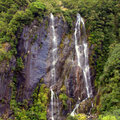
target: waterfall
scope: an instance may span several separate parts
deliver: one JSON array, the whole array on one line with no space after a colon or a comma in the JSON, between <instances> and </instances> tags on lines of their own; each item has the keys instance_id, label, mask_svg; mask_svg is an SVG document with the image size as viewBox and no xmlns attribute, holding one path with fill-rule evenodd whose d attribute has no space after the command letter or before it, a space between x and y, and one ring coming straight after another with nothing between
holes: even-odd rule
<instances>
[{"instance_id":1,"label":"waterfall","mask_svg":"<svg viewBox=\"0 0 120 120\"><path fill-rule=\"evenodd\" d=\"M75 113L75 111L79 106L80 103L91 97L92 97L92 90L90 76L89 60L88 59L88 45L86 39L86 33L84 21L82 17L81 18L80 14L77 14L77 20L76 22L74 35L75 39L75 47L77 58L77 62L78 66L82 69L83 73L84 79L86 90L87 98L86 98L82 101L76 104L75 108L74 109L71 114L73 117Z\"/></svg>"},{"instance_id":2,"label":"waterfall","mask_svg":"<svg viewBox=\"0 0 120 120\"><path fill-rule=\"evenodd\" d=\"M51 75L52 79L51 84L52 84L50 88L51 94L51 105L50 103L51 109L51 119L54 120L54 104L55 94L52 88L52 87L56 82L56 70L55 66L57 61L57 42L55 30L54 21L54 17L52 13L50 14L51 24L52 38L52 64Z\"/></svg>"},{"instance_id":3,"label":"waterfall","mask_svg":"<svg viewBox=\"0 0 120 120\"><path fill-rule=\"evenodd\" d=\"M56 72L55 65L57 61L57 42L55 30L54 21L54 17L52 13L50 15L51 21L52 25L51 23L52 35L52 49L53 47L52 52L52 68L51 73L52 79L52 83L53 85L56 81Z\"/></svg>"},{"instance_id":4,"label":"waterfall","mask_svg":"<svg viewBox=\"0 0 120 120\"><path fill-rule=\"evenodd\" d=\"M92 90L90 76L90 72L88 56L88 45L86 39L86 33L84 21L82 17L79 15L81 14L77 14L77 20L76 22L74 35L75 39L75 48L77 59L77 66L81 69L83 73L83 77L85 85L87 97L84 100L80 101L79 102L79 98L77 103L71 114L73 117L75 114L75 112L78 107L79 107L80 103L92 97ZM55 98L55 94L53 90L53 86L55 85L57 81L56 80L56 63L58 58L57 57L57 39L55 29L55 25L54 21L55 22L53 14L51 12L50 16L51 22L51 28L52 36L51 34L52 40L52 61L51 76L52 80L51 78L51 85L50 89L51 93L51 100L50 104L51 108L51 118L52 120L56 119L54 115L55 111L55 102L57 106L57 102L55 101L59 101ZM59 109L58 107L57 109Z\"/></svg>"}]
</instances>

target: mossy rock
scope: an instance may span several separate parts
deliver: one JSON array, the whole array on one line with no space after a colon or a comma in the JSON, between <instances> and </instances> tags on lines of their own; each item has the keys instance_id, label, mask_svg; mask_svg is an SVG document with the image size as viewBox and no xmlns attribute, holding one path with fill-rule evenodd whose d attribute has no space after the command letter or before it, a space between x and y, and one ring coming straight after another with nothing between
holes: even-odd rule
<instances>
[{"instance_id":1,"label":"mossy rock","mask_svg":"<svg viewBox=\"0 0 120 120\"><path fill-rule=\"evenodd\" d=\"M66 92L66 86L64 84L61 89L60 88L61 92Z\"/></svg>"},{"instance_id":2,"label":"mossy rock","mask_svg":"<svg viewBox=\"0 0 120 120\"><path fill-rule=\"evenodd\" d=\"M74 117L78 119L76 120L87 120L87 116L84 114L78 114Z\"/></svg>"},{"instance_id":3,"label":"mossy rock","mask_svg":"<svg viewBox=\"0 0 120 120\"><path fill-rule=\"evenodd\" d=\"M101 119L99 120L117 120L115 116L107 115L99 118Z\"/></svg>"},{"instance_id":4,"label":"mossy rock","mask_svg":"<svg viewBox=\"0 0 120 120\"><path fill-rule=\"evenodd\" d=\"M74 116L71 116L71 115L67 117L67 120L87 120L87 116L84 114L81 113Z\"/></svg>"}]
</instances>

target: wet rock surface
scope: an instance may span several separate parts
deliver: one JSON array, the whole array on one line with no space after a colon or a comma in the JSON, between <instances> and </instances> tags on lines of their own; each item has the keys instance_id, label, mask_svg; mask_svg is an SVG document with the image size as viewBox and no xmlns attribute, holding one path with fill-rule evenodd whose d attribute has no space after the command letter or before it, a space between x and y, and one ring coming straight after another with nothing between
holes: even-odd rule
<instances>
[{"instance_id":1,"label":"wet rock surface","mask_svg":"<svg viewBox=\"0 0 120 120\"><path fill-rule=\"evenodd\" d=\"M14 73L13 72L13 68L15 68L16 62L16 60L14 56L10 59L9 63L7 60L2 61L0 64L0 117L3 113L8 112L9 107L10 107L9 105L11 97L11 89L10 84L12 81Z\"/></svg>"}]
</instances>

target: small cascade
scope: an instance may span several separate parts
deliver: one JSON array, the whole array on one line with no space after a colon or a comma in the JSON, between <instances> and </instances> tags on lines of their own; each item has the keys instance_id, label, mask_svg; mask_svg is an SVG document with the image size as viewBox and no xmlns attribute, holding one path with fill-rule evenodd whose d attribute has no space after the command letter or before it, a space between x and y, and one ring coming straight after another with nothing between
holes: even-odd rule
<instances>
[{"instance_id":1,"label":"small cascade","mask_svg":"<svg viewBox=\"0 0 120 120\"><path fill-rule=\"evenodd\" d=\"M55 102L57 101L55 97L55 94L52 87L55 85L56 81L56 67L55 67L57 60L57 42L55 30L54 21L54 17L52 13L50 15L51 20L51 24L52 38L52 62L51 77L52 78L50 90L51 92L51 104L50 102L51 110L51 120L54 120L54 113L55 109L54 111Z\"/></svg>"},{"instance_id":2,"label":"small cascade","mask_svg":"<svg viewBox=\"0 0 120 120\"><path fill-rule=\"evenodd\" d=\"M71 113L71 116L74 116L75 114L76 109L78 108L80 103L77 103L75 106L75 107Z\"/></svg>"},{"instance_id":3,"label":"small cascade","mask_svg":"<svg viewBox=\"0 0 120 120\"><path fill-rule=\"evenodd\" d=\"M51 119L54 120L54 107L53 109L54 101L54 90L53 92L52 88L50 88L51 94Z\"/></svg>"},{"instance_id":4,"label":"small cascade","mask_svg":"<svg viewBox=\"0 0 120 120\"><path fill-rule=\"evenodd\" d=\"M90 76L89 60L88 59L88 47L86 39L86 33L84 21L82 17L81 18L80 14L77 14L77 20L76 22L74 35L75 39L75 47L77 58L77 62L78 66L82 69L85 83L87 97L82 101L76 104L75 108L74 109L71 114L73 117L75 114L75 112L77 108L78 108L80 103L88 99L89 97L90 99L93 95L92 94L92 90Z\"/></svg>"},{"instance_id":5,"label":"small cascade","mask_svg":"<svg viewBox=\"0 0 120 120\"><path fill-rule=\"evenodd\" d=\"M56 117L59 118L60 113L59 109L60 111L59 106L59 101L58 96L53 90L52 86L50 87L51 95L51 100L50 104L51 110L51 119L49 120L56 120ZM59 119L58 118L58 120L59 120Z\"/></svg>"},{"instance_id":6,"label":"small cascade","mask_svg":"<svg viewBox=\"0 0 120 120\"><path fill-rule=\"evenodd\" d=\"M81 103L87 100L87 98L86 98L80 102L79 100L78 102L75 106L75 107L71 113L71 116L74 116L76 113L75 112L78 108L80 104Z\"/></svg>"},{"instance_id":7,"label":"small cascade","mask_svg":"<svg viewBox=\"0 0 120 120\"><path fill-rule=\"evenodd\" d=\"M57 42L55 30L54 21L54 17L52 13L50 15L51 21L52 25L51 23L52 35L52 39L53 37L52 42L52 67L51 74L52 80L52 84L55 84L56 82L56 71L55 67L57 60Z\"/></svg>"}]
</instances>

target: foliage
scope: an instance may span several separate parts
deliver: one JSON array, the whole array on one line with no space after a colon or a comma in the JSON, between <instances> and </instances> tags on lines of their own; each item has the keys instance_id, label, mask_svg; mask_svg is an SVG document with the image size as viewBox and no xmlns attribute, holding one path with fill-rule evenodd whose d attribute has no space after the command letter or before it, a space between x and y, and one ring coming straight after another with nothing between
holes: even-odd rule
<instances>
[{"instance_id":1,"label":"foliage","mask_svg":"<svg viewBox=\"0 0 120 120\"><path fill-rule=\"evenodd\" d=\"M64 93L60 93L59 98L62 102L63 108L67 109L67 104L68 96Z\"/></svg>"},{"instance_id":2,"label":"foliage","mask_svg":"<svg viewBox=\"0 0 120 120\"><path fill-rule=\"evenodd\" d=\"M64 84L61 89L60 88L61 92L66 92L66 86Z\"/></svg>"},{"instance_id":3,"label":"foliage","mask_svg":"<svg viewBox=\"0 0 120 120\"><path fill-rule=\"evenodd\" d=\"M65 20L67 23L69 28L69 32L73 32L71 31L73 26L73 21L75 17L73 17L73 15L72 11L66 10L68 11L63 11L63 15L65 19Z\"/></svg>"},{"instance_id":4,"label":"foliage","mask_svg":"<svg viewBox=\"0 0 120 120\"><path fill-rule=\"evenodd\" d=\"M67 119L68 120L76 120L78 119L72 116L68 116Z\"/></svg>"},{"instance_id":5,"label":"foliage","mask_svg":"<svg viewBox=\"0 0 120 120\"><path fill-rule=\"evenodd\" d=\"M24 26L30 24L33 19L39 15L39 17L42 17L45 10L45 5L38 1L30 3L29 0L23 0L14 2L13 0L8 1L8 0L4 1L1 1L0 4L1 5L3 9L1 9L0 14L0 45L2 45L2 43L9 42L9 45L10 43L12 49L8 52L4 54L1 54L0 52L0 58L1 60L6 59L5 54L6 56L15 55L17 53L16 48L16 46L18 42L19 36ZM26 9L27 4L28 6ZM20 32L19 33L19 34L16 33Z\"/></svg>"},{"instance_id":6,"label":"foliage","mask_svg":"<svg viewBox=\"0 0 120 120\"><path fill-rule=\"evenodd\" d=\"M108 111L113 110L117 108L120 108L120 98L119 100L120 96L119 94L120 92L120 68L119 70L120 66L120 44L117 44L114 48L114 50L110 54L108 59L104 67L104 71L101 77L100 76L101 88L102 95L101 98L101 111L103 111L103 112L107 110Z\"/></svg>"},{"instance_id":7,"label":"foliage","mask_svg":"<svg viewBox=\"0 0 120 120\"><path fill-rule=\"evenodd\" d=\"M38 14L39 16L39 13L42 13L40 12L45 10L45 5L41 3L43 2L38 1L34 2L33 2L29 4L29 7L30 11L34 14Z\"/></svg>"},{"instance_id":8,"label":"foliage","mask_svg":"<svg viewBox=\"0 0 120 120\"><path fill-rule=\"evenodd\" d=\"M13 111L14 112L13 117L15 117L15 119L20 120L24 120L22 119L27 120L47 120L46 114L47 115L46 111L47 111L48 95L49 90L48 89L44 84L41 84L41 86L37 86L37 87L34 92L33 95L33 102L30 106L29 108L28 105L28 101L26 100L23 101L23 103L17 103L17 101L15 99L15 94L12 95L12 98L10 104L11 108ZM14 94L14 91L13 92Z\"/></svg>"},{"instance_id":9,"label":"foliage","mask_svg":"<svg viewBox=\"0 0 120 120\"><path fill-rule=\"evenodd\" d=\"M87 120L87 116L84 114L78 114L74 116L71 116L71 115L67 117L67 120Z\"/></svg>"},{"instance_id":10,"label":"foliage","mask_svg":"<svg viewBox=\"0 0 120 120\"><path fill-rule=\"evenodd\" d=\"M16 67L18 70L22 70L24 67L23 61L21 57L19 59L18 57L16 63L17 65Z\"/></svg>"},{"instance_id":11,"label":"foliage","mask_svg":"<svg viewBox=\"0 0 120 120\"><path fill-rule=\"evenodd\" d=\"M117 120L115 116L112 116L108 115L107 116L103 116L103 117L99 119L101 120Z\"/></svg>"},{"instance_id":12,"label":"foliage","mask_svg":"<svg viewBox=\"0 0 120 120\"><path fill-rule=\"evenodd\" d=\"M0 61L4 60L6 57L6 59L9 58L7 59L11 58L11 53L10 55L8 48L9 50L10 46L9 43L5 42L7 43L0 44ZM6 54L9 53L9 56Z\"/></svg>"},{"instance_id":13,"label":"foliage","mask_svg":"<svg viewBox=\"0 0 120 120\"><path fill-rule=\"evenodd\" d=\"M115 120L113 119L117 120L120 120L120 109L115 109L117 110L114 110L110 112L106 112L105 114L99 115L99 119L102 120Z\"/></svg>"},{"instance_id":14,"label":"foliage","mask_svg":"<svg viewBox=\"0 0 120 120\"><path fill-rule=\"evenodd\" d=\"M77 119L78 120L87 120L87 116L84 114L78 114L75 116Z\"/></svg>"}]
</instances>

